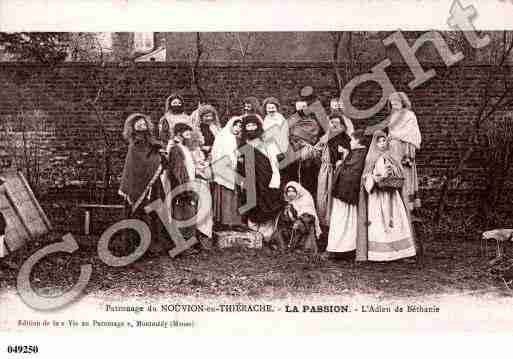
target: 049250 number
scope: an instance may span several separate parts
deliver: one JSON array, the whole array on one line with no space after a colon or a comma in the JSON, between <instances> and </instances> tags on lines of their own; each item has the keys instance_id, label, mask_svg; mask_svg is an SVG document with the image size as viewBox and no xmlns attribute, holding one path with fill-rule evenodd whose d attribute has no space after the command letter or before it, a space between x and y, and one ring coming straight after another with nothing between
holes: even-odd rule
<instances>
[{"instance_id":1,"label":"049250 number","mask_svg":"<svg viewBox=\"0 0 513 359\"><path fill-rule=\"evenodd\" d=\"M38 346L36 345L8 345L7 348L7 352L10 354L33 354L38 353Z\"/></svg>"}]
</instances>

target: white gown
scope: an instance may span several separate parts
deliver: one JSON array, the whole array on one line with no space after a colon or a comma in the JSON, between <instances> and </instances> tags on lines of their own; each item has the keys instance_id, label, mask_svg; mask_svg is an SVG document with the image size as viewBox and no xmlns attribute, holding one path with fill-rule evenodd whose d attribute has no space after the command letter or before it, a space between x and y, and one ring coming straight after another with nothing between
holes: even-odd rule
<instances>
[{"instance_id":1,"label":"white gown","mask_svg":"<svg viewBox=\"0 0 513 359\"><path fill-rule=\"evenodd\" d=\"M369 194L368 199L368 260L371 261L389 261L413 256L416 254L411 225L407 214L405 205L398 191L389 192L379 190L376 186L373 176L368 175L365 179L365 188ZM385 166L387 161L383 156L377 160L372 175L385 175L386 171Z\"/></svg>"},{"instance_id":2,"label":"white gown","mask_svg":"<svg viewBox=\"0 0 513 359\"><path fill-rule=\"evenodd\" d=\"M328 245L326 250L329 252L346 252L356 250L356 246L358 215L357 205L353 205L342 201L336 198L332 198L332 206L330 220L330 225L328 237Z\"/></svg>"}]
</instances>

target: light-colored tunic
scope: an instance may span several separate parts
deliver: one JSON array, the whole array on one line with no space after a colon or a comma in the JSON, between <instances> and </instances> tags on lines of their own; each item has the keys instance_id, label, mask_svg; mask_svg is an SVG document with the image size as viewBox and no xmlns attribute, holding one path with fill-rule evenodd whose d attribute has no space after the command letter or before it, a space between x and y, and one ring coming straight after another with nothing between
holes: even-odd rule
<instances>
[{"instance_id":1,"label":"light-colored tunic","mask_svg":"<svg viewBox=\"0 0 513 359\"><path fill-rule=\"evenodd\" d=\"M416 254L411 225L401 195L397 190L392 192L386 191L382 191L377 187L373 176L369 175L365 177L365 187L368 193L368 204L367 208L368 216L368 261L389 261L413 256ZM386 159L382 157L378 159L372 174L384 176L386 172Z\"/></svg>"}]
</instances>

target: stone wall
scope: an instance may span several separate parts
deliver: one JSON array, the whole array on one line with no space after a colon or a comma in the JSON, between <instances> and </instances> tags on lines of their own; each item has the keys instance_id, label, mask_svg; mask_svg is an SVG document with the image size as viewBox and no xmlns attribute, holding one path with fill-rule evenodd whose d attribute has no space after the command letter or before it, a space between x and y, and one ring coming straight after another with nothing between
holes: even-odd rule
<instances>
[{"instance_id":1,"label":"stone wall","mask_svg":"<svg viewBox=\"0 0 513 359\"><path fill-rule=\"evenodd\" d=\"M54 69L28 64L0 63L0 115L4 147L15 142L18 153L18 163L35 167L27 176L44 206L49 212L60 203L70 204L99 202L120 203L116 186L121 173L126 147L120 135L125 118L134 111L150 114L155 124L163 113L164 101L168 94L175 91L184 95L188 113L197 106L197 97L190 85L190 67L181 63L163 63L139 64L129 67L113 64L102 67L89 64L68 64ZM406 84L414 78L406 66L393 65L386 70L396 89L408 92L418 118L423 138L422 150L417 154L422 196L426 205L434 205L441 181L448 168L456 164L473 130L470 124L478 111L480 94L487 67L473 66L447 68L443 66L434 67L437 73L434 78L415 90L409 90ZM291 114L301 86L312 85L325 105L329 106L329 99L337 94L331 66L326 63L295 63L223 64L216 63L200 66L200 80L211 103L217 106L223 118L238 111L243 97L253 94L261 99L271 95L280 99L285 114ZM485 184L486 174L483 168L482 153L478 151L469 161L463 177L452 184L450 203L455 206L475 206ZM372 83L365 83L354 91L352 100L359 107L369 107L378 101L381 95L380 87ZM105 166L105 137L108 141L113 177L112 185L105 193L102 189ZM383 119L386 114L382 111L372 119L354 121L357 128L362 128ZM102 133L98 116L91 104L97 98L95 103L106 131L106 137ZM509 116L500 111L497 116ZM33 152L23 150L24 145ZM511 199L505 198L505 203L510 203ZM511 181L508 188L513 188Z\"/></svg>"}]
</instances>

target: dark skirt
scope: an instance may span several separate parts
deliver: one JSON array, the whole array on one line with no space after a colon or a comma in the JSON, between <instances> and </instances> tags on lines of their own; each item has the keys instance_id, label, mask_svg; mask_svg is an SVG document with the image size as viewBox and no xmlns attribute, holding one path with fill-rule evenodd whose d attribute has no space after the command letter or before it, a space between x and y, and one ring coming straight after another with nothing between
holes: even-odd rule
<instances>
[{"instance_id":1,"label":"dark skirt","mask_svg":"<svg viewBox=\"0 0 513 359\"><path fill-rule=\"evenodd\" d=\"M135 212L132 212L131 206L125 201L125 219L138 219L144 222L148 225L151 232L151 243L149 248L149 252L158 253L166 249L169 249L171 241L156 212L147 213L144 209L145 207L154 201L163 198L163 187L159 178L152 186L150 198L145 198ZM140 241L139 236L133 231L125 232L123 236L124 242L122 250L126 251L128 247L128 253L131 253L139 245Z\"/></svg>"},{"instance_id":2,"label":"dark skirt","mask_svg":"<svg viewBox=\"0 0 513 359\"><path fill-rule=\"evenodd\" d=\"M240 203L238 193L237 191L233 191L219 184L215 183L214 185L214 221L219 224L224 225L231 226L240 225L243 223L242 218L239 212Z\"/></svg>"}]
</instances>

